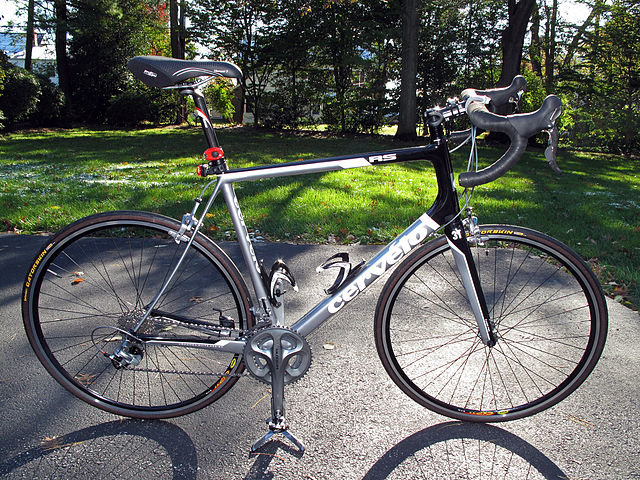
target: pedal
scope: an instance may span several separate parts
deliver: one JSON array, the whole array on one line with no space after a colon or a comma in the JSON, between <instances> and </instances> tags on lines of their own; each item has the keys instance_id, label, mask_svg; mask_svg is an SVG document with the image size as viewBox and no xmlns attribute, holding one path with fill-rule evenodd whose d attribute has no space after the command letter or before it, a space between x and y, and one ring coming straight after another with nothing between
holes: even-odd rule
<instances>
[{"instance_id":1,"label":"pedal","mask_svg":"<svg viewBox=\"0 0 640 480\"><path fill-rule=\"evenodd\" d=\"M361 269L365 262L364 261L353 267L350 262L348 253L344 252L337 253L328 259L321 265L317 267L316 271L319 273L332 268L336 268L340 269L336 279L330 287L324 290L327 295L332 295L345 283L356 275Z\"/></svg>"}]
</instances>

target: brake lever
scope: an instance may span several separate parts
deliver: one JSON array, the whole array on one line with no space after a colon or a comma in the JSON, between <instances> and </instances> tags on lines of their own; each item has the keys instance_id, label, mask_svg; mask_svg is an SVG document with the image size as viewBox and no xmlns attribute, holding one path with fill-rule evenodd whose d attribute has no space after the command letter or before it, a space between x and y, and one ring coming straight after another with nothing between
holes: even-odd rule
<instances>
[{"instance_id":1,"label":"brake lever","mask_svg":"<svg viewBox=\"0 0 640 480\"><path fill-rule=\"evenodd\" d=\"M548 145L545 151L545 157L550 166L554 171L558 173L563 173L557 162L557 154L559 139L559 134L557 126L554 124L550 129L546 131L549 137L548 141Z\"/></svg>"}]
</instances>

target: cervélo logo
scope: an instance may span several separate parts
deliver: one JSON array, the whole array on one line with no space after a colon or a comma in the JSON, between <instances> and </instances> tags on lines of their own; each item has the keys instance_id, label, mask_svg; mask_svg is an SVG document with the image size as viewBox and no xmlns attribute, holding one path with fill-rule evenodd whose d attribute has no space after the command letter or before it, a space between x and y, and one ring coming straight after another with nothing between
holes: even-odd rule
<instances>
[{"instance_id":1,"label":"cerv\u00e9lo logo","mask_svg":"<svg viewBox=\"0 0 640 480\"><path fill-rule=\"evenodd\" d=\"M420 218L420 222L415 228L396 240L395 242L390 245L388 250L382 258L369 266L352 281L348 286L335 296L328 306L327 309L332 315L342 309L347 303L354 299L357 295L399 261L413 249L429 236L434 229L429 228L430 224L436 224L427 214L423 214Z\"/></svg>"}]
</instances>

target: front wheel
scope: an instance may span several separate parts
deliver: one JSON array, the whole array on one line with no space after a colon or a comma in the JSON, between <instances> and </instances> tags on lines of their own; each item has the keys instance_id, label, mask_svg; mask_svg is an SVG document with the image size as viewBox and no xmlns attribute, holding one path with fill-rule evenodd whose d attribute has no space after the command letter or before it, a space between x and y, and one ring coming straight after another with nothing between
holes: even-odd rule
<instances>
[{"instance_id":1,"label":"front wheel","mask_svg":"<svg viewBox=\"0 0 640 480\"><path fill-rule=\"evenodd\" d=\"M375 334L377 350L387 372L403 391L420 404L438 413L465 421L488 422L512 420L537 413L564 399L582 383L593 369L603 350L607 331L607 313L606 302L599 283L585 262L565 245L550 237L521 227L492 225L480 227L480 237L469 239L497 342L492 348L484 345L478 335L478 328L447 241L442 236L421 247L396 269L381 293L375 316Z\"/></svg>"},{"instance_id":2,"label":"front wheel","mask_svg":"<svg viewBox=\"0 0 640 480\"><path fill-rule=\"evenodd\" d=\"M142 418L168 418L192 412L220 398L237 380L244 367L239 355L191 346L197 342L213 344L218 340L201 326L223 326L242 330L252 326L248 290L237 268L217 246L201 234L197 235L175 275L170 274L184 250L186 242L175 243L174 237L181 225L177 221L153 213L120 211L90 216L73 223L56 234L36 258L27 276L23 292L23 320L31 344L39 359L54 378L76 396L94 406L119 415ZM139 326L149 306L167 279L169 284L153 310ZM139 339L170 341L174 343L152 344Z\"/></svg>"}]
</instances>

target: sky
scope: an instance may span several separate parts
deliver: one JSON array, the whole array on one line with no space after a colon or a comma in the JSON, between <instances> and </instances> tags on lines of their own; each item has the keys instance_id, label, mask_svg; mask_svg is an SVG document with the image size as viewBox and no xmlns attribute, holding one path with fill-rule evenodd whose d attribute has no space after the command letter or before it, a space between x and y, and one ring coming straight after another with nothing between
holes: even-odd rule
<instances>
[{"instance_id":1,"label":"sky","mask_svg":"<svg viewBox=\"0 0 640 480\"><path fill-rule=\"evenodd\" d=\"M571 1L561 1L560 8L563 17L571 20L580 23L588 16L588 10L584 5L578 4ZM10 0L0 0L0 14L3 18L0 21L0 27L5 26L9 20L17 21L15 20L26 21L16 17L16 8L14 2Z\"/></svg>"},{"instance_id":2,"label":"sky","mask_svg":"<svg viewBox=\"0 0 640 480\"><path fill-rule=\"evenodd\" d=\"M6 0L0 0L0 16L3 17L0 23L1 26L5 26L9 20L18 20L15 14L16 8L14 3L10 1Z\"/></svg>"}]
</instances>

